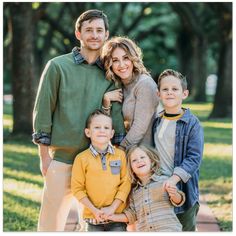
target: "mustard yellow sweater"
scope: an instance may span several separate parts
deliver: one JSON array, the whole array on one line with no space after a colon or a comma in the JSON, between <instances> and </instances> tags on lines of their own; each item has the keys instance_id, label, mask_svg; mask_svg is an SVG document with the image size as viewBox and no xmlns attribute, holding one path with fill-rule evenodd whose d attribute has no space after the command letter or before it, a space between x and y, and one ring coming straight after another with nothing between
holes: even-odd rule
<instances>
[{"instance_id":1,"label":"mustard yellow sweater","mask_svg":"<svg viewBox=\"0 0 236 236\"><path fill-rule=\"evenodd\" d=\"M73 166L72 171L71 186L72 192L78 201L85 197L88 197L95 207L100 208L105 207L111 205L114 199L119 199L123 202L116 211L116 213L121 213L125 209L126 205L126 200L131 188L131 184L129 180L127 170L126 159L124 151L114 147L114 154L107 153L106 158L106 163L107 167L105 171L102 168L101 159L100 155L98 156L93 156L89 148L76 156ZM85 207L83 214L83 218L94 218L94 216L90 210Z\"/></svg>"}]
</instances>

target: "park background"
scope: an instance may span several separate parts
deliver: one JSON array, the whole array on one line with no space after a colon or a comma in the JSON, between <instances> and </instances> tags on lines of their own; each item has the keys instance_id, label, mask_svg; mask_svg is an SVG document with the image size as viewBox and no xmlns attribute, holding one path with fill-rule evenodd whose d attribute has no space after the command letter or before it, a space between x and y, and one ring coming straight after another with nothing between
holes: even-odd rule
<instances>
[{"instance_id":1,"label":"park background","mask_svg":"<svg viewBox=\"0 0 236 236\"><path fill-rule=\"evenodd\" d=\"M70 52L73 47L79 44L74 35L74 25L77 18L83 11L94 8L102 10L108 15L110 26L110 36L119 35L125 35L136 41L143 51L144 55L144 64L150 71L155 81L164 69L169 68L175 69L181 72L187 77L190 95L184 106L191 108L194 114L198 116L204 128L205 136L204 154L200 174L200 191L215 215L222 231L232 231L232 6L232 2L122 2L107 3L103 2L34 2L3 2L3 9L3 112L3 231L36 231L37 219L43 182L40 172L36 146L31 142L32 124L32 111L40 75L47 61L56 56Z\"/></svg>"}]
</instances>

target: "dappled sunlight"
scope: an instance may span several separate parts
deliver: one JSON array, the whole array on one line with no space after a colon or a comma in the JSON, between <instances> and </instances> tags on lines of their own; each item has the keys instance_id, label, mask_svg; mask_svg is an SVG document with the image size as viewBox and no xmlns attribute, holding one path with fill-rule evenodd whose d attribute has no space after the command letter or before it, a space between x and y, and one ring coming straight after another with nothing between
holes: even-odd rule
<instances>
[{"instance_id":1,"label":"dappled sunlight","mask_svg":"<svg viewBox=\"0 0 236 236\"><path fill-rule=\"evenodd\" d=\"M36 155L37 157L38 152L36 147L34 146L31 147L23 145L15 144L4 144L4 152L9 152L7 151L23 154L31 154L33 159Z\"/></svg>"},{"instance_id":2,"label":"dappled sunlight","mask_svg":"<svg viewBox=\"0 0 236 236\"><path fill-rule=\"evenodd\" d=\"M204 111L208 113L210 112L208 111L211 111L213 107L213 104L211 103L198 104L194 104L190 103L192 104L183 104L187 107L190 108L193 113L195 112L193 111Z\"/></svg>"},{"instance_id":3,"label":"dappled sunlight","mask_svg":"<svg viewBox=\"0 0 236 236\"><path fill-rule=\"evenodd\" d=\"M210 195L211 194L217 194L222 195L223 193L224 197L228 194L232 199L232 176L230 177L225 177L219 176L218 178L202 180L200 182L200 190L202 193Z\"/></svg>"},{"instance_id":4,"label":"dappled sunlight","mask_svg":"<svg viewBox=\"0 0 236 236\"><path fill-rule=\"evenodd\" d=\"M227 123L217 122L211 121L209 122L202 122L203 126L203 127L216 128L228 129L232 129L233 127L232 122Z\"/></svg>"},{"instance_id":5,"label":"dappled sunlight","mask_svg":"<svg viewBox=\"0 0 236 236\"><path fill-rule=\"evenodd\" d=\"M228 159L232 160L232 154L233 148L232 150L232 145L222 144L217 144L217 145L210 143L205 143L204 146L204 157L210 157L214 158L219 157L222 159Z\"/></svg>"},{"instance_id":6,"label":"dappled sunlight","mask_svg":"<svg viewBox=\"0 0 236 236\"><path fill-rule=\"evenodd\" d=\"M200 171L200 181L212 181L212 180L216 181L211 184L218 184L218 182L222 177L226 182L226 178L230 178L231 182L232 180L232 162L231 158L227 158L226 156L215 156L213 155L209 157L208 156L204 156L201 164ZM224 184L222 187L223 190L224 186Z\"/></svg>"},{"instance_id":7,"label":"dappled sunlight","mask_svg":"<svg viewBox=\"0 0 236 236\"><path fill-rule=\"evenodd\" d=\"M4 229L15 231L36 231L37 222L43 185L43 178L40 172L37 146L32 143L29 137L11 137L4 143L3 174L4 218ZM209 103L205 104L188 104L183 107L189 107L194 114L198 116L204 129L204 150L202 164L200 168L200 179L199 184L201 194L206 195L206 199L211 209L215 211L216 216L220 218L222 222L229 221L228 229L232 220L231 210L232 204L232 160L233 156L232 139L232 121L228 119L207 120L212 104ZM12 129L12 120L8 114L4 119L4 128Z\"/></svg>"},{"instance_id":8,"label":"dappled sunlight","mask_svg":"<svg viewBox=\"0 0 236 236\"><path fill-rule=\"evenodd\" d=\"M39 172L39 161L35 162L31 162L31 160L30 160L23 156L19 156L18 159L10 158L9 158L5 156L4 159L4 166L13 170L16 169L21 169L19 170L29 172L33 174L38 174ZM7 156L11 154L10 152Z\"/></svg>"},{"instance_id":9,"label":"dappled sunlight","mask_svg":"<svg viewBox=\"0 0 236 236\"><path fill-rule=\"evenodd\" d=\"M13 169L5 167L4 168L4 179L13 179L28 183L35 184L33 185L38 185L39 188L41 188L43 184L43 177L40 175L32 174L28 172L22 171L17 171Z\"/></svg>"},{"instance_id":10,"label":"dappled sunlight","mask_svg":"<svg viewBox=\"0 0 236 236\"><path fill-rule=\"evenodd\" d=\"M215 145L220 145L225 144L232 145L232 129L221 128L205 127L204 128L204 139L205 143L211 143Z\"/></svg>"},{"instance_id":11,"label":"dappled sunlight","mask_svg":"<svg viewBox=\"0 0 236 236\"><path fill-rule=\"evenodd\" d=\"M3 122L4 127L8 128L12 127L13 123L13 121L11 120L4 119Z\"/></svg>"},{"instance_id":12,"label":"dappled sunlight","mask_svg":"<svg viewBox=\"0 0 236 236\"><path fill-rule=\"evenodd\" d=\"M212 104L210 103L198 104L194 104L190 103L192 104L187 104L183 105L183 107L188 108L189 108L191 112L195 115L202 121L202 120L206 120L208 117L210 113L212 106Z\"/></svg>"},{"instance_id":13,"label":"dappled sunlight","mask_svg":"<svg viewBox=\"0 0 236 236\"><path fill-rule=\"evenodd\" d=\"M4 209L3 213L4 227L3 231L9 231L10 228L11 230L12 231L36 231L37 219L36 215L38 215L40 205L39 200L32 200L15 193L16 192L7 192L5 191L3 195L3 209Z\"/></svg>"},{"instance_id":14,"label":"dappled sunlight","mask_svg":"<svg viewBox=\"0 0 236 236\"><path fill-rule=\"evenodd\" d=\"M16 196L25 198L25 199L37 202L40 202L41 198L42 188L39 188L39 186L25 182L18 181L13 179L5 179L3 184L4 192L7 192L15 195Z\"/></svg>"}]
</instances>

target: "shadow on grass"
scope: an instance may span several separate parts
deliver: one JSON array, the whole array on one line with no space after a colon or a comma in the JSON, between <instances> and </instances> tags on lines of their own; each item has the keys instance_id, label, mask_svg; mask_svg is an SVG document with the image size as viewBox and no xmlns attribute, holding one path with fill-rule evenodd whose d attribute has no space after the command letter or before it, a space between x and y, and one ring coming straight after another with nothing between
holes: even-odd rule
<instances>
[{"instance_id":1,"label":"shadow on grass","mask_svg":"<svg viewBox=\"0 0 236 236\"><path fill-rule=\"evenodd\" d=\"M222 128L208 127L204 127L204 141L210 143L214 143L214 144L218 143L225 144L232 144L232 129L228 128Z\"/></svg>"},{"instance_id":2,"label":"shadow on grass","mask_svg":"<svg viewBox=\"0 0 236 236\"><path fill-rule=\"evenodd\" d=\"M22 231L36 231L37 221L37 220L35 221L25 216L20 215L13 211L8 210L4 210L3 217L3 232L7 232ZM23 222L25 223L22 223Z\"/></svg>"},{"instance_id":3,"label":"shadow on grass","mask_svg":"<svg viewBox=\"0 0 236 236\"><path fill-rule=\"evenodd\" d=\"M32 143L32 137L31 135L19 134L13 134L8 130L10 129L5 128L3 129L4 139L4 143L15 144L21 144L25 145L29 147L31 147L35 144Z\"/></svg>"},{"instance_id":4,"label":"shadow on grass","mask_svg":"<svg viewBox=\"0 0 236 236\"><path fill-rule=\"evenodd\" d=\"M29 153L22 153L22 154L14 152L15 151L5 151L4 154L4 158L3 163L4 167L10 168L10 169L14 170L18 170L30 173L35 175L39 175L40 173L39 164L39 160Z\"/></svg>"},{"instance_id":5,"label":"shadow on grass","mask_svg":"<svg viewBox=\"0 0 236 236\"><path fill-rule=\"evenodd\" d=\"M3 231L7 232L12 231L32 231L32 230L36 231L37 219L32 219L31 215L26 216L26 214L22 212L22 214L17 213L14 209L18 205L27 209L31 208L31 209L35 211L39 211L40 203L9 193L4 193L3 202L3 220L4 224L3 227ZM10 205L14 202L14 206ZM13 210L7 209L7 208L7 207L12 209Z\"/></svg>"},{"instance_id":6,"label":"shadow on grass","mask_svg":"<svg viewBox=\"0 0 236 236\"><path fill-rule=\"evenodd\" d=\"M232 199L227 199L221 198L220 200L210 201L208 203L209 207L211 205L216 205L219 204L217 205L224 204L231 204L232 203Z\"/></svg>"},{"instance_id":7,"label":"shadow on grass","mask_svg":"<svg viewBox=\"0 0 236 236\"><path fill-rule=\"evenodd\" d=\"M23 182L36 185L40 188L43 188L43 184L42 181L33 180L28 178L20 177L13 174L12 175L10 174L4 174L3 177L5 179L14 179L14 180Z\"/></svg>"},{"instance_id":8,"label":"shadow on grass","mask_svg":"<svg viewBox=\"0 0 236 236\"><path fill-rule=\"evenodd\" d=\"M224 179L232 177L232 160L224 159L226 160L217 159L203 158L200 170L200 179L205 181L210 180L215 180L221 177L226 178Z\"/></svg>"}]
</instances>

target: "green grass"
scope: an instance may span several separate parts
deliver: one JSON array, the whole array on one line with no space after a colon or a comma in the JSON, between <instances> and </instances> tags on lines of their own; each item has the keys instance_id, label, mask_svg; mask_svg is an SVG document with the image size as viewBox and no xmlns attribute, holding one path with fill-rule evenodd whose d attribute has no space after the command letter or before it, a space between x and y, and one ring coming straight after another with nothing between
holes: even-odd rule
<instances>
[{"instance_id":1,"label":"green grass","mask_svg":"<svg viewBox=\"0 0 236 236\"><path fill-rule=\"evenodd\" d=\"M232 155L233 157L232 148L232 119L221 119L209 120L207 119L212 108L211 102L206 104L187 104L186 107L190 107L192 112L199 117L204 128L204 152L203 159L200 171L200 190L201 194L204 194L208 204L218 221L222 231L232 231Z\"/></svg>"},{"instance_id":2,"label":"green grass","mask_svg":"<svg viewBox=\"0 0 236 236\"><path fill-rule=\"evenodd\" d=\"M26 141L29 137L18 137L14 139L5 139L4 149L3 172L3 179L4 177L3 186L4 190L3 197L3 231L36 231L37 217L39 211L41 194L43 184L38 165L39 162L35 145L31 144L30 140Z\"/></svg>"},{"instance_id":3,"label":"green grass","mask_svg":"<svg viewBox=\"0 0 236 236\"><path fill-rule=\"evenodd\" d=\"M8 105L4 107L4 141L3 180L3 231L36 231L37 221L40 205L40 199L43 185L43 181L39 169L39 160L37 154L37 147L31 141L31 137L20 136L14 137L10 135L12 128L12 108ZM204 194L209 205L216 217L220 225L221 231L232 231L232 120L228 119L206 120L212 108L212 103L202 104L190 104L184 105L191 108L192 112L199 117L204 128L205 141L204 150L204 156L200 171L200 188L201 194Z\"/></svg>"}]
</instances>

